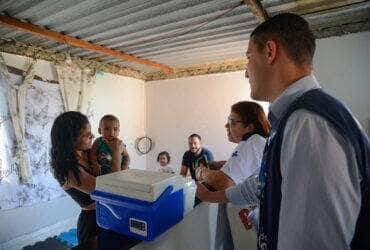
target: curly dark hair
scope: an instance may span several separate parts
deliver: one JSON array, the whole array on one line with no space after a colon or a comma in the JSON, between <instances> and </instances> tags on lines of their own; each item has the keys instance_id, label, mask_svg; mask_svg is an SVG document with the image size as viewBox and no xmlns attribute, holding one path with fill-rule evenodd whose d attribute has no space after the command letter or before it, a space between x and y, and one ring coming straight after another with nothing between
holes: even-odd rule
<instances>
[{"instance_id":1,"label":"curly dark hair","mask_svg":"<svg viewBox=\"0 0 370 250\"><path fill-rule=\"evenodd\" d=\"M250 124L254 124L254 130L251 134L258 134L266 138L269 136L271 129L270 123L269 123L262 107L258 103L247 101L241 101L232 105L231 110L233 112L239 115L244 125L247 126Z\"/></svg>"},{"instance_id":2,"label":"curly dark hair","mask_svg":"<svg viewBox=\"0 0 370 250\"><path fill-rule=\"evenodd\" d=\"M69 111L61 114L55 120L51 130L51 164L53 171L54 176L60 185L64 185L67 180L68 176L68 172L71 171L76 179L79 186L81 183L79 175L80 171L79 171L77 159L75 155L75 144L80 134L81 130L85 128L89 123L88 118L80 112L73 111Z\"/></svg>"},{"instance_id":3,"label":"curly dark hair","mask_svg":"<svg viewBox=\"0 0 370 250\"><path fill-rule=\"evenodd\" d=\"M167 151L163 151L159 153L157 157L157 162L159 162L159 159L161 155L164 155L167 159L168 163L170 163L171 158L168 152Z\"/></svg>"}]
</instances>

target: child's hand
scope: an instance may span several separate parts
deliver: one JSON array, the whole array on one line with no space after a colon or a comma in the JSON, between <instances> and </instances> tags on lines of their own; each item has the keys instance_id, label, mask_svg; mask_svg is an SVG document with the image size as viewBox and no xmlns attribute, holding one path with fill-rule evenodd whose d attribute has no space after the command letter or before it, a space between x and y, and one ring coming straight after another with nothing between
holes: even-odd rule
<instances>
[{"instance_id":1,"label":"child's hand","mask_svg":"<svg viewBox=\"0 0 370 250\"><path fill-rule=\"evenodd\" d=\"M112 138L114 139L107 141L109 140L104 140L106 144L110 147L113 152L113 154L115 153L119 154L123 154L122 153L124 149L124 145L122 141L123 140L121 140L117 138Z\"/></svg>"}]
</instances>

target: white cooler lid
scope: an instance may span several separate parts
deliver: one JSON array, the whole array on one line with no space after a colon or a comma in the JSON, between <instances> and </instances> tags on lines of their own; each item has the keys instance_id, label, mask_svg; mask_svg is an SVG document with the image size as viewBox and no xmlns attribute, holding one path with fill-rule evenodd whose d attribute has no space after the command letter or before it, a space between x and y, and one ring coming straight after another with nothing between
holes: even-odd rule
<instances>
[{"instance_id":1,"label":"white cooler lid","mask_svg":"<svg viewBox=\"0 0 370 250\"><path fill-rule=\"evenodd\" d=\"M104 192L116 194L131 198L152 202L156 200L168 186L172 185L176 191L184 187L185 182L181 176L175 174L156 172L147 170L129 169L96 177L96 190Z\"/></svg>"}]
</instances>

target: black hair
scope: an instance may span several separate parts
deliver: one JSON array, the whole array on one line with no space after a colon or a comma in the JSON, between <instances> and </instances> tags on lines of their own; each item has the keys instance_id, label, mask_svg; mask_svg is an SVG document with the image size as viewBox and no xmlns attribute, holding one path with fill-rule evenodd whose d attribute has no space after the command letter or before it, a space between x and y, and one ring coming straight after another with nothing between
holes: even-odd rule
<instances>
[{"instance_id":1,"label":"black hair","mask_svg":"<svg viewBox=\"0 0 370 250\"><path fill-rule=\"evenodd\" d=\"M64 184L67 180L69 171L72 172L77 181L78 185L81 185L79 174L78 162L75 153L75 144L81 132L89 123L88 118L80 112L73 111L69 111L61 114L55 120L52 127L51 132L51 167L52 167L54 176L61 185L65 185Z\"/></svg>"},{"instance_id":2,"label":"black hair","mask_svg":"<svg viewBox=\"0 0 370 250\"><path fill-rule=\"evenodd\" d=\"M161 155L167 156L166 157L169 164L171 159L171 158L168 152L167 151L163 151L159 153L157 157L157 162L159 162L159 159Z\"/></svg>"},{"instance_id":3,"label":"black hair","mask_svg":"<svg viewBox=\"0 0 370 250\"><path fill-rule=\"evenodd\" d=\"M290 13L283 13L274 16L257 26L251 34L251 38L256 45L258 50L261 51L268 40L277 40L282 46L287 55L297 66L301 66L306 63L312 63L313 56L316 48L314 35L309 26L309 24L305 19L298 15Z\"/></svg>"},{"instance_id":4,"label":"black hair","mask_svg":"<svg viewBox=\"0 0 370 250\"><path fill-rule=\"evenodd\" d=\"M195 133L193 134L191 134L188 138L189 141L191 138L198 138L200 142L201 140L201 136Z\"/></svg>"}]
</instances>

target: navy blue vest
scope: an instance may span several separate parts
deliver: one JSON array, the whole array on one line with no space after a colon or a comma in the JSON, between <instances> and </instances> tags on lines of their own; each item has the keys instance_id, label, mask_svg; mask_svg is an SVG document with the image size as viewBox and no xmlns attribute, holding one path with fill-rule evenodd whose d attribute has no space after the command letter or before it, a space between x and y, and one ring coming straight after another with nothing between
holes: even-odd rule
<instances>
[{"instance_id":1,"label":"navy blue vest","mask_svg":"<svg viewBox=\"0 0 370 250\"><path fill-rule=\"evenodd\" d=\"M304 109L315 113L323 117L332 124L338 133L342 135L350 141L355 151L356 155L357 164L362 177L361 186L362 199L360 213L357 222L354 236L351 243L351 249L370 249L370 168L369 159L370 147L368 138L355 121L349 111L345 108L343 104L320 89L314 89L305 93L294 101L278 121L273 126L276 132L266 146L262 162L260 177L260 223L258 237L258 249L262 249L273 250L277 249L279 218L281 198L281 183L282 179L280 169L280 159L281 147L285 126L288 119L293 112L299 109Z\"/></svg>"}]
</instances>

